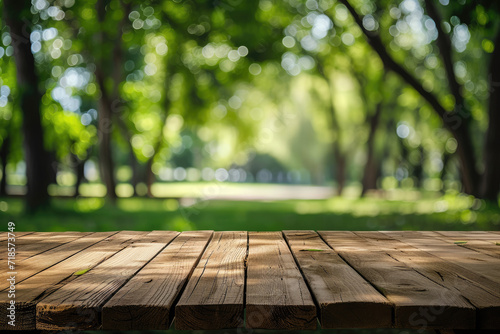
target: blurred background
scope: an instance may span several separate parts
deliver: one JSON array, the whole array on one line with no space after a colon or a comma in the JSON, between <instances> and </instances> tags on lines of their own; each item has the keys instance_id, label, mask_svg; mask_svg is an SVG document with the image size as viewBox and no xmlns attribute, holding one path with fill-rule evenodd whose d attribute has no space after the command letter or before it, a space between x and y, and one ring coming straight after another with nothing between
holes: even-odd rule
<instances>
[{"instance_id":1,"label":"blurred background","mask_svg":"<svg viewBox=\"0 0 500 334\"><path fill-rule=\"evenodd\" d=\"M443 0L292 0L280 1L206 0L202 1L66 0L3 0L0 29L0 218L15 221L19 230L99 230L206 229L227 230L332 229L365 230L417 229L499 230L500 226L499 192L500 184L500 3L495 1Z\"/></svg>"}]
</instances>

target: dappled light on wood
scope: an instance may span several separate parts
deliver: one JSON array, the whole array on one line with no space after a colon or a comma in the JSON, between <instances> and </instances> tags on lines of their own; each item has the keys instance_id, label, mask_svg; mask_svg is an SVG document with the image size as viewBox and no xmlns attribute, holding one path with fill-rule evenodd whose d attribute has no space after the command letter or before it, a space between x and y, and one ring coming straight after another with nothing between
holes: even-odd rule
<instances>
[{"instance_id":1,"label":"dappled light on wood","mask_svg":"<svg viewBox=\"0 0 500 334\"><path fill-rule=\"evenodd\" d=\"M178 233L172 231L100 233L92 245L77 243L88 236L64 243L65 233L45 237L49 239L58 238L60 243L54 250L61 249L73 244L81 249L53 263L44 258L43 242L37 242L42 252L32 257L40 266L28 276L19 278L16 289L17 324L22 330L47 329L73 329L140 330L169 329L175 319L175 329L235 328L239 327L277 329L316 329L317 319L322 329L347 328L480 329L499 330L500 326L498 315L500 304L498 268L500 251L497 245L500 236L499 232L415 232L290 231L279 232L227 232L195 231ZM8 299L5 294L0 300L0 315L4 315ZM470 249L456 242L456 238L470 242ZM475 248L478 242L484 247L491 245L488 249ZM5 242L7 235L1 234L0 244ZM0 329L8 329L3 322Z\"/></svg>"}]
</instances>

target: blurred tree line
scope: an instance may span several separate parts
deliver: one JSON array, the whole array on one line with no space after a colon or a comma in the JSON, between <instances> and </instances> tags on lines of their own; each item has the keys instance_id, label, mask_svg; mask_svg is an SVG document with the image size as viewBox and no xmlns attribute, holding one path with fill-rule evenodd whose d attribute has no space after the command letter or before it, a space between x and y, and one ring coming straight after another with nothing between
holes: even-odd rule
<instances>
[{"instance_id":1,"label":"blurred tree line","mask_svg":"<svg viewBox=\"0 0 500 334\"><path fill-rule=\"evenodd\" d=\"M348 181L360 181L363 193L395 183L418 188L441 181L436 189L452 188L496 203L500 185L500 116L499 112L500 62L500 3L492 1L406 0L261 0L257 2L237 0L173 1L83 0L4 0L1 15L0 72L0 159L2 163L1 195L7 194L7 175L25 165L25 180L13 180L27 186L27 207L32 210L49 203L48 187L64 175L71 175L76 197L85 176L85 169L97 160L100 180L105 186L107 199L116 200L117 178L121 167L127 165L134 194L140 182L146 185L148 195L153 196L151 187L167 167L237 167L258 173L266 168L278 175L286 170L308 169L316 183L324 183L331 178L340 194Z\"/></svg>"}]
</instances>

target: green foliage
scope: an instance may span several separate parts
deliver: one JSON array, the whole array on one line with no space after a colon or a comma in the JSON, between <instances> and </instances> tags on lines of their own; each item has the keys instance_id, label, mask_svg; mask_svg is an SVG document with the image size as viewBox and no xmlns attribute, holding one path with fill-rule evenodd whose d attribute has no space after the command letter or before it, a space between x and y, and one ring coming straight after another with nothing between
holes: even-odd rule
<instances>
[{"instance_id":1,"label":"green foliage","mask_svg":"<svg viewBox=\"0 0 500 334\"><path fill-rule=\"evenodd\" d=\"M285 172L307 170L314 182L329 184L333 178L331 171L338 163L332 153L332 147L346 156L349 182L360 182L366 160L371 120L379 106L383 109L374 142L380 188L418 187L440 190L461 190L456 158L449 158L457 151L457 143L422 98L387 69L368 43L345 6L335 0L245 1L222 0L192 1L91 0L40 2L30 5L33 15L31 41L42 93L42 114L46 148L52 153L58 171L74 171L80 163L95 159L101 125L98 119L104 97L108 98L113 113L113 155L118 169L128 167L138 174L149 168L155 178L166 168L251 166L254 156L271 155ZM421 82L425 90L432 92L447 111L453 110L456 101L450 92L436 39L435 25L442 23L452 40L454 69L470 114L470 128L477 156L481 156L483 135L488 125L487 104L490 94L487 79L487 68L500 15L499 4L491 1L453 2L437 6L444 22L432 22L422 1L362 0L351 2L365 18L364 24L369 30L379 32L388 52ZM1 21L0 82L7 100L0 110L0 145L9 137L9 171L19 174L23 158L20 114L15 70L9 33ZM98 71L103 71L103 83L98 80ZM132 167L134 158L140 167Z\"/></svg>"},{"instance_id":2,"label":"green foliage","mask_svg":"<svg viewBox=\"0 0 500 334\"><path fill-rule=\"evenodd\" d=\"M80 270L75 272L73 275L76 276L80 276L84 274L90 270L90 268L88 268L86 269Z\"/></svg>"}]
</instances>

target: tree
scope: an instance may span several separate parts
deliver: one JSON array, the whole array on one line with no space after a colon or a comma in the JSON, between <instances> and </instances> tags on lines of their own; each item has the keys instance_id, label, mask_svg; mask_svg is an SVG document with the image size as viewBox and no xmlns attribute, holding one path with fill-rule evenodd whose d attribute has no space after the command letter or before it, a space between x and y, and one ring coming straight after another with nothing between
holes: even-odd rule
<instances>
[{"instance_id":1,"label":"tree","mask_svg":"<svg viewBox=\"0 0 500 334\"><path fill-rule=\"evenodd\" d=\"M441 27L441 19L438 11L433 2L429 0L425 1L427 12L436 24L438 34L436 43L439 49L444 66L448 82L448 86L455 100L453 111L448 111L439 100L437 96L425 89L415 76L398 63L388 51L377 31L370 31L363 24L363 16L359 15L348 0L339 0L349 11L371 46L377 53L387 69L393 71L418 92L432 107L442 120L444 126L454 137L458 142L457 152L461 168L463 186L465 192L496 202L500 187L500 177L498 172L500 168L500 159L494 150L500 139L497 134L500 130L500 124L497 109L497 94L490 94L490 120L486 138L484 155L485 169L484 173L480 173L476 166L477 159L474 153L473 144L470 132L470 112L466 107L462 93L454 72L450 37ZM499 67L497 58L500 53L496 50L492 55L491 65L492 77L498 78ZM499 40L498 33L495 41Z\"/></svg>"},{"instance_id":2,"label":"tree","mask_svg":"<svg viewBox=\"0 0 500 334\"><path fill-rule=\"evenodd\" d=\"M44 137L41 123L40 110L41 95L38 86L38 77L36 71L34 58L31 52L31 44L29 39L31 30L30 26L31 18L30 8L32 3L24 1L4 0L4 7L5 22L10 29L16 64L18 97L23 117L24 152L26 165L27 187L26 203L28 211L33 211L47 205L49 201L47 189L49 182L48 178L50 167L48 154L44 146Z\"/></svg>"}]
</instances>

